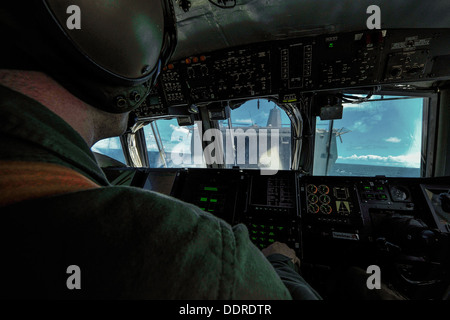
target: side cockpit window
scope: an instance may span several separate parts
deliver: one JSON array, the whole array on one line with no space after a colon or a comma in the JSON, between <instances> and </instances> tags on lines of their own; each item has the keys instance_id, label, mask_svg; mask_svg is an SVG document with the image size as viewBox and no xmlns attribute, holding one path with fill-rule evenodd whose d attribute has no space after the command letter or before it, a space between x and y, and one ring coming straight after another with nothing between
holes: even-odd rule
<instances>
[{"instance_id":1,"label":"side cockpit window","mask_svg":"<svg viewBox=\"0 0 450 320\"><path fill-rule=\"evenodd\" d=\"M369 176L382 175L390 177L420 177L422 142L422 123L425 98L418 97L374 96L370 100L360 103L344 103L342 119L324 121L317 117L316 124L314 156L314 175L345 176Z\"/></svg>"}]
</instances>

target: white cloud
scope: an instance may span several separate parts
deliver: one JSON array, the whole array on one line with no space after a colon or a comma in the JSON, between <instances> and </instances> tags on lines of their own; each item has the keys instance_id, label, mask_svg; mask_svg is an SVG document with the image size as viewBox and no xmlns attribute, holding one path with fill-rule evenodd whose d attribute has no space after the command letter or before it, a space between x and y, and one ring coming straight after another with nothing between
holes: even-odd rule
<instances>
[{"instance_id":1,"label":"white cloud","mask_svg":"<svg viewBox=\"0 0 450 320\"><path fill-rule=\"evenodd\" d=\"M351 128L352 131L358 131L364 133L368 131L369 129L368 125L362 121L356 121Z\"/></svg>"},{"instance_id":2,"label":"white cloud","mask_svg":"<svg viewBox=\"0 0 450 320\"><path fill-rule=\"evenodd\" d=\"M392 137L385 139L386 142L397 143L402 142L400 141L402 140L397 137Z\"/></svg>"},{"instance_id":3,"label":"white cloud","mask_svg":"<svg viewBox=\"0 0 450 320\"><path fill-rule=\"evenodd\" d=\"M402 155L396 156L388 155L390 156L368 155L358 155L354 154L351 156L345 157L341 156L337 157L342 160L352 160L367 161L371 163L390 165L418 168L420 167L420 152L416 152L414 153L410 153Z\"/></svg>"},{"instance_id":4,"label":"white cloud","mask_svg":"<svg viewBox=\"0 0 450 320\"><path fill-rule=\"evenodd\" d=\"M239 124L247 124L251 125L253 122L254 121L250 118L246 118L248 119L237 119L232 121Z\"/></svg>"},{"instance_id":5,"label":"white cloud","mask_svg":"<svg viewBox=\"0 0 450 320\"><path fill-rule=\"evenodd\" d=\"M189 134L189 129L188 129L184 127L176 126L172 124L170 124L170 126L174 132L177 132L183 134Z\"/></svg>"}]
</instances>

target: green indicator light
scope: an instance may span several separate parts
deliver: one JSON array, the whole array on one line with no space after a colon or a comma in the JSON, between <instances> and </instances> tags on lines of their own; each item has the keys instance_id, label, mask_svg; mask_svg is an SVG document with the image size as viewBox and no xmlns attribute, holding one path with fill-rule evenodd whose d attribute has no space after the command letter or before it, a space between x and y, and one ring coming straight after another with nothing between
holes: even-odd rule
<instances>
[{"instance_id":1,"label":"green indicator light","mask_svg":"<svg viewBox=\"0 0 450 320\"><path fill-rule=\"evenodd\" d=\"M214 187L204 187L204 190L207 191L218 191L218 188Z\"/></svg>"},{"instance_id":2,"label":"green indicator light","mask_svg":"<svg viewBox=\"0 0 450 320\"><path fill-rule=\"evenodd\" d=\"M269 236L274 236L275 235L272 231L271 233L270 231Z\"/></svg>"},{"instance_id":3,"label":"green indicator light","mask_svg":"<svg viewBox=\"0 0 450 320\"><path fill-rule=\"evenodd\" d=\"M214 212L214 210L212 209L208 209L208 212Z\"/></svg>"},{"instance_id":4,"label":"green indicator light","mask_svg":"<svg viewBox=\"0 0 450 320\"><path fill-rule=\"evenodd\" d=\"M268 239L268 242L273 243L276 241L273 239Z\"/></svg>"},{"instance_id":5,"label":"green indicator light","mask_svg":"<svg viewBox=\"0 0 450 320\"><path fill-rule=\"evenodd\" d=\"M251 237L252 240L255 241L257 240L257 237Z\"/></svg>"},{"instance_id":6,"label":"green indicator light","mask_svg":"<svg viewBox=\"0 0 450 320\"><path fill-rule=\"evenodd\" d=\"M365 186L364 189L366 190L370 190L372 188L368 186Z\"/></svg>"},{"instance_id":7,"label":"green indicator light","mask_svg":"<svg viewBox=\"0 0 450 320\"><path fill-rule=\"evenodd\" d=\"M217 199L210 199L210 202L217 203Z\"/></svg>"},{"instance_id":8,"label":"green indicator light","mask_svg":"<svg viewBox=\"0 0 450 320\"><path fill-rule=\"evenodd\" d=\"M335 43L329 43L329 48L333 48L334 44Z\"/></svg>"},{"instance_id":9,"label":"green indicator light","mask_svg":"<svg viewBox=\"0 0 450 320\"><path fill-rule=\"evenodd\" d=\"M280 231L284 229L284 227L278 227L278 228Z\"/></svg>"},{"instance_id":10,"label":"green indicator light","mask_svg":"<svg viewBox=\"0 0 450 320\"><path fill-rule=\"evenodd\" d=\"M272 230L274 229L274 226L269 226L269 229Z\"/></svg>"},{"instance_id":11,"label":"green indicator light","mask_svg":"<svg viewBox=\"0 0 450 320\"><path fill-rule=\"evenodd\" d=\"M201 210L206 211L206 208L200 208Z\"/></svg>"},{"instance_id":12,"label":"green indicator light","mask_svg":"<svg viewBox=\"0 0 450 320\"><path fill-rule=\"evenodd\" d=\"M207 202L208 199L204 197L203 197L199 200L202 202Z\"/></svg>"}]
</instances>

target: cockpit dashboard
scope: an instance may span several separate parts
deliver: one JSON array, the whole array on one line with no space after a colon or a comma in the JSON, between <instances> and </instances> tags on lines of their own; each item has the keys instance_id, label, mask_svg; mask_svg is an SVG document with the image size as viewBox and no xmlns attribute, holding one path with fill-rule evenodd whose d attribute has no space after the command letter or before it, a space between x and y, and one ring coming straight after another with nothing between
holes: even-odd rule
<instances>
[{"instance_id":1,"label":"cockpit dashboard","mask_svg":"<svg viewBox=\"0 0 450 320\"><path fill-rule=\"evenodd\" d=\"M358 266L364 270L371 265L382 265L386 273L382 275L401 292L412 299L433 299L443 295L449 283L450 254L447 250L450 244L450 185L446 178L390 178L382 176L370 177L340 177L306 176L294 171L280 171L272 175L261 175L260 170L222 169L111 169L104 169L108 176L124 184L166 194L197 206L202 210L222 219L232 225L243 224L247 227L250 239L258 248L262 249L277 241L285 243L296 251L302 262L304 277L325 296L333 297L333 291L325 279L336 276L336 272L352 266Z\"/></svg>"}]
</instances>

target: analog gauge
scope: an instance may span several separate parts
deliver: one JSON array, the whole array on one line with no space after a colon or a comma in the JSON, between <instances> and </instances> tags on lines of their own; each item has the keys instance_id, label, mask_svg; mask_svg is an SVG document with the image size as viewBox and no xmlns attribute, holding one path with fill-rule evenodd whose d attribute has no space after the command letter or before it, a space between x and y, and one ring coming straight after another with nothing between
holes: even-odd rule
<instances>
[{"instance_id":1,"label":"analog gauge","mask_svg":"<svg viewBox=\"0 0 450 320\"><path fill-rule=\"evenodd\" d=\"M315 193L313 194L317 193L317 187L313 184L309 184L307 187L307 191L310 193Z\"/></svg>"},{"instance_id":2,"label":"analog gauge","mask_svg":"<svg viewBox=\"0 0 450 320\"><path fill-rule=\"evenodd\" d=\"M319 198L318 197L316 194L309 194L308 197L308 201L309 203L313 203L313 204L317 203Z\"/></svg>"},{"instance_id":3,"label":"analog gauge","mask_svg":"<svg viewBox=\"0 0 450 320\"><path fill-rule=\"evenodd\" d=\"M321 194L323 195L320 195L319 199L322 204L329 204L331 200L329 196L325 194Z\"/></svg>"},{"instance_id":4,"label":"analog gauge","mask_svg":"<svg viewBox=\"0 0 450 320\"><path fill-rule=\"evenodd\" d=\"M408 192L406 189L406 188L399 186L392 186L390 189L392 197L392 200L397 201L404 201L408 199Z\"/></svg>"},{"instance_id":5,"label":"analog gauge","mask_svg":"<svg viewBox=\"0 0 450 320\"><path fill-rule=\"evenodd\" d=\"M326 185L320 185L318 188L319 192L322 194L328 194L330 190L328 186Z\"/></svg>"},{"instance_id":6,"label":"analog gauge","mask_svg":"<svg viewBox=\"0 0 450 320\"><path fill-rule=\"evenodd\" d=\"M308 208L308 212L310 213L314 213L313 214L320 212L318 211L320 210L318 205L316 204L309 204Z\"/></svg>"},{"instance_id":7,"label":"analog gauge","mask_svg":"<svg viewBox=\"0 0 450 320\"><path fill-rule=\"evenodd\" d=\"M332 207L328 205L321 205L320 208L321 213L326 214L331 214L332 210Z\"/></svg>"}]
</instances>

